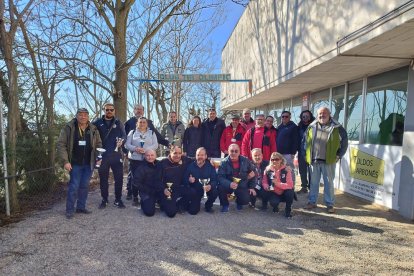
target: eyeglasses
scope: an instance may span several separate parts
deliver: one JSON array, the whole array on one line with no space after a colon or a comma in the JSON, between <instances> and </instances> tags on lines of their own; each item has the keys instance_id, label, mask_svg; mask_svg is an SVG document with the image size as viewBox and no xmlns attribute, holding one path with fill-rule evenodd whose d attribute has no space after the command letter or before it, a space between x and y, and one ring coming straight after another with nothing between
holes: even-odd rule
<instances>
[{"instance_id":1,"label":"eyeglasses","mask_svg":"<svg viewBox=\"0 0 414 276\"><path fill-rule=\"evenodd\" d=\"M282 115L281 118L289 118L289 115Z\"/></svg>"},{"instance_id":2,"label":"eyeglasses","mask_svg":"<svg viewBox=\"0 0 414 276\"><path fill-rule=\"evenodd\" d=\"M105 109L106 112L113 112L115 110L113 109Z\"/></svg>"},{"instance_id":3,"label":"eyeglasses","mask_svg":"<svg viewBox=\"0 0 414 276\"><path fill-rule=\"evenodd\" d=\"M280 161L282 159L278 158L275 158L271 159L271 161Z\"/></svg>"}]
</instances>

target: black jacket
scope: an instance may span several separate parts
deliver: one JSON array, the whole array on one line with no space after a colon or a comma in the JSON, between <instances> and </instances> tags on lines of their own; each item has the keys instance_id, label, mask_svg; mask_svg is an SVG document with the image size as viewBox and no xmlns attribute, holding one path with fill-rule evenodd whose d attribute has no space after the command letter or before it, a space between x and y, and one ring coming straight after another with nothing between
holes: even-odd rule
<instances>
[{"instance_id":1,"label":"black jacket","mask_svg":"<svg viewBox=\"0 0 414 276\"><path fill-rule=\"evenodd\" d=\"M277 138L276 136L277 151L282 154L296 154L299 148L298 137L298 127L294 122L290 121L286 125L280 124L277 129Z\"/></svg>"},{"instance_id":2,"label":"black jacket","mask_svg":"<svg viewBox=\"0 0 414 276\"><path fill-rule=\"evenodd\" d=\"M164 187L161 187L157 181L157 177L160 171L157 159L155 162L151 163L144 161L141 165L137 167L133 173L133 180L132 185L136 188L141 192L151 195L155 195L157 193L162 191Z\"/></svg>"},{"instance_id":3,"label":"black jacket","mask_svg":"<svg viewBox=\"0 0 414 276\"><path fill-rule=\"evenodd\" d=\"M183 146L183 151L186 152L186 153L188 157L195 157L196 150L200 147L202 146L202 130L201 126L197 127L192 126L188 128L187 128L184 133Z\"/></svg>"},{"instance_id":4,"label":"black jacket","mask_svg":"<svg viewBox=\"0 0 414 276\"><path fill-rule=\"evenodd\" d=\"M158 185L162 190L166 188L166 182L173 182L172 188L172 192L181 186L184 186L183 178L188 166L193 160L187 157L183 156L179 163L174 163L167 157L160 161L159 164Z\"/></svg>"},{"instance_id":5,"label":"black jacket","mask_svg":"<svg viewBox=\"0 0 414 276\"><path fill-rule=\"evenodd\" d=\"M220 157L221 155L220 145L220 141L222 133L226 126L223 120L216 117L213 121L209 121L209 119L205 119L202 124L202 135L203 139L202 143L204 148L206 148L208 157Z\"/></svg>"}]
</instances>

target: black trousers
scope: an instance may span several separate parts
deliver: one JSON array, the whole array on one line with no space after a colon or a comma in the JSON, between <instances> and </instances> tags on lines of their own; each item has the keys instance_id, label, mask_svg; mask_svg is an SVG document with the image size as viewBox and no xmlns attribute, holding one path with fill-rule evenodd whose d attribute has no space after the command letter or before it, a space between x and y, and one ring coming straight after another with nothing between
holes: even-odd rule
<instances>
[{"instance_id":1,"label":"black trousers","mask_svg":"<svg viewBox=\"0 0 414 276\"><path fill-rule=\"evenodd\" d=\"M269 194L262 188L259 190L255 188L256 194L256 196L250 195L250 201L252 205L255 205L256 203L256 199L259 198L262 200L262 207L267 207L268 203Z\"/></svg>"},{"instance_id":2,"label":"black trousers","mask_svg":"<svg viewBox=\"0 0 414 276\"><path fill-rule=\"evenodd\" d=\"M184 186L181 186L174 188L171 195L171 199L169 199L165 196L164 191L161 192L160 197L161 208L165 213L168 217L174 217L179 210L186 210L187 207L188 209L188 203L187 205L184 199L184 198L188 198L189 196Z\"/></svg>"},{"instance_id":3,"label":"black trousers","mask_svg":"<svg viewBox=\"0 0 414 276\"><path fill-rule=\"evenodd\" d=\"M309 167L305 160L305 157L301 154L299 152L298 164L299 162L299 172L301 180L301 187L304 189L310 189L310 172Z\"/></svg>"},{"instance_id":4,"label":"black trousers","mask_svg":"<svg viewBox=\"0 0 414 276\"><path fill-rule=\"evenodd\" d=\"M243 188L239 187L235 190L228 188L224 187L220 184L218 188L219 193L220 205L223 206L228 206L229 204L228 197L227 199L227 194L231 194L234 191L237 198L236 199L236 203L239 205L246 205L249 203L250 199L249 189L247 188Z\"/></svg>"},{"instance_id":5,"label":"black trousers","mask_svg":"<svg viewBox=\"0 0 414 276\"><path fill-rule=\"evenodd\" d=\"M108 186L109 170L112 169L114 177L115 195L115 200L120 200L122 196L123 176L123 168L122 157L121 153L117 152L112 152L105 155L103 159L100 167L98 171L100 179L100 185L101 195L104 200L108 200Z\"/></svg>"},{"instance_id":6,"label":"black trousers","mask_svg":"<svg viewBox=\"0 0 414 276\"><path fill-rule=\"evenodd\" d=\"M293 189L289 189L291 190L284 190L284 191L281 196L271 191L266 192L269 194L268 197L270 205L274 208L274 207L278 207L278 206L280 202L284 202L286 203L285 212L286 215L289 215L291 211L291 207L293 202L294 197L294 193Z\"/></svg>"},{"instance_id":7,"label":"black trousers","mask_svg":"<svg viewBox=\"0 0 414 276\"><path fill-rule=\"evenodd\" d=\"M129 168L127 182L127 191L128 195L133 195L133 197L137 197L138 195L138 189L135 188L132 184L133 179L134 177L134 173L136 170L136 168L140 166L144 161L140 160L135 160L129 159Z\"/></svg>"},{"instance_id":8,"label":"black trousers","mask_svg":"<svg viewBox=\"0 0 414 276\"><path fill-rule=\"evenodd\" d=\"M204 194L204 190L201 184L197 182L189 185L188 190L185 194L183 203L188 212L193 215L196 215L200 210L201 199L203 198ZM213 205L213 204L218 196L218 192L216 188L212 186L212 189L208 192L207 193L207 200L205 204L205 208L207 209L211 209Z\"/></svg>"},{"instance_id":9,"label":"black trousers","mask_svg":"<svg viewBox=\"0 0 414 276\"><path fill-rule=\"evenodd\" d=\"M155 212L155 205L159 196L159 194L150 194L142 192L139 192L139 193L141 200L141 209L146 216L154 216Z\"/></svg>"}]
</instances>

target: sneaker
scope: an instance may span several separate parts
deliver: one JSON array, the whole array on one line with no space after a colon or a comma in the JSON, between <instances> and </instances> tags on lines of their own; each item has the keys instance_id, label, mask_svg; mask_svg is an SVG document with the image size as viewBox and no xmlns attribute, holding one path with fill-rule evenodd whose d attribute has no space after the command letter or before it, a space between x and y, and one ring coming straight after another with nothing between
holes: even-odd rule
<instances>
[{"instance_id":1,"label":"sneaker","mask_svg":"<svg viewBox=\"0 0 414 276\"><path fill-rule=\"evenodd\" d=\"M76 213L89 214L93 213L89 210L85 209L84 209L76 209Z\"/></svg>"},{"instance_id":2,"label":"sneaker","mask_svg":"<svg viewBox=\"0 0 414 276\"><path fill-rule=\"evenodd\" d=\"M268 210L268 206L266 205L267 206L262 206L259 208L258 209L258 210L263 211L267 211Z\"/></svg>"},{"instance_id":3,"label":"sneaker","mask_svg":"<svg viewBox=\"0 0 414 276\"><path fill-rule=\"evenodd\" d=\"M328 206L327 208L327 212L331 214L334 214L335 212L335 210L333 206Z\"/></svg>"},{"instance_id":4,"label":"sneaker","mask_svg":"<svg viewBox=\"0 0 414 276\"><path fill-rule=\"evenodd\" d=\"M239 211L243 209L243 205L237 204L236 208L238 209L236 210L240 210Z\"/></svg>"},{"instance_id":5,"label":"sneaker","mask_svg":"<svg viewBox=\"0 0 414 276\"><path fill-rule=\"evenodd\" d=\"M292 218L292 214L289 212L290 213L285 213L285 217L288 219L291 219Z\"/></svg>"},{"instance_id":6,"label":"sneaker","mask_svg":"<svg viewBox=\"0 0 414 276\"><path fill-rule=\"evenodd\" d=\"M250 202L248 203L250 204L248 204L250 208L254 209L257 207L255 205Z\"/></svg>"},{"instance_id":7,"label":"sneaker","mask_svg":"<svg viewBox=\"0 0 414 276\"><path fill-rule=\"evenodd\" d=\"M279 213L279 208L280 207L277 206L273 207L273 211L272 209L273 213Z\"/></svg>"},{"instance_id":8,"label":"sneaker","mask_svg":"<svg viewBox=\"0 0 414 276\"><path fill-rule=\"evenodd\" d=\"M205 207L205 212L210 213L210 214L214 213L214 211L211 207L209 208Z\"/></svg>"},{"instance_id":9,"label":"sneaker","mask_svg":"<svg viewBox=\"0 0 414 276\"><path fill-rule=\"evenodd\" d=\"M127 194L126 199L127 200L131 200L132 198L132 194Z\"/></svg>"},{"instance_id":10,"label":"sneaker","mask_svg":"<svg viewBox=\"0 0 414 276\"><path fill-rule=\"evenodd\" d=\"M139 204L139 200L138 197L134 197L133 201L133 205L136 206L140 205Z\"/></svg>"},{"instance_id":11,"label":"sneaker","mask_svg":"<svg viewBox=\"0 0 414 276\"><path fill-rule=\"evenodd\" d=\"M224 213L225 213L229 211L229 206L228 205L224 205L223 207L222 205L221 212Z\"/></svg>"},{"instance_id":12,"label":"sneaker","mask_svg":"<svg viewBox=\"0 0 414 276\"><path fill-rule=\"evenodd\" d=\"M307 194L308 193L308 189L307 188L303 188L296 193L298 194Z\"/></svg>"},{"instance_id":13,"label":"sneaker","mask_svg":"<svg viewBox=\"0 0 414 276\"><path fill-rule=\"evenodd\" d=\"M126 207L122 201L123 200L115 200L114 202L114 206L115 206L122 209L125 208L126 208Z\"/></svg>"},{"instance_id":14,"label":"sneaker","mask_svg":"<svg viewBox=\"0 0 414 276\"><path fill-rule=\"evenodd\" d=\"M317 207L317 205L316 204L308 203L305 208L305 209L310 210L311 210Z\"/></svg>"},{"instance_id":15,"label":"sneaker","mask_svg":"<svg viewBox=\"0 0 414 276\"><path fill-rule=\"evenodd\" d=\"M66 215L65 215L67 219L72 219L74 215L73 213L66 213Z\"/></svg>"},{"instance_id":16,"label":"sneaker","mask_svg":"<svg viewBox=\"0 0 414 276\"><path fill-rule=\"evenodd\" d=\"M104 199L103 199L101 203L98 208L101 209L107 208L106 207L108 203L108 201Z\"/></svg>"}]
</instances>

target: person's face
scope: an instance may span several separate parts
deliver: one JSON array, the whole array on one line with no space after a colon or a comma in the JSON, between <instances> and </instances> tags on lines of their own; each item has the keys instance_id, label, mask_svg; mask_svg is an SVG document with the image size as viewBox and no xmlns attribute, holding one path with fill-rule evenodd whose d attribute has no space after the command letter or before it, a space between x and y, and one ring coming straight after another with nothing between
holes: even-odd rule
<instances>
[{"instance_id":1,"label":"person's face","mask_svg":"<svg viewBox=\"0 0 414 276\"><path fill-rule=\"evenodd\" d=\"M233 127L237 127L240 121L240 119L234 118L232 120L232 125Z\"/></svg>"},{"instance_id":2,"label":"person's face","mask_svg":"<svg viewBox=\"0 0 414 276\"><path fill-rule=\"evenodd\" d=\"M272 156L270 162L271 160L271 164L278 167L281 166L282 161L280 157L278 156Z\"/></svg>"},{"instance_id":3,"label":"person's face","mask_svg":"<svg viewBox=\"0 0 414 276\"><path fill-rule=\"evenodd\" d=\"M264 125L264 120L265 120L264 116L260 116L256 117L256 125L257 125L261 127L265 126Z\"/></svg>"},{"instance_id":4,"label":"person's face","mask_svg":"<svg viewBox=\"0 0 414 276\"><path fill-rule=\"evenodd\" d=\"M247 112L243 114L243 116L246 121L250 120L251 116L251 113L249 112Z\"/></svg>"},{"instance_id":5,"label":"person's face","mask_svg":"<svg viewBox=\"0 0 414 276\"><path fill-rule=\"evenodd\" d=\"M228 150L230 158L230 159L235 160L237 160L238 159L240 154L240 150L238 146L236 145L230 145Z\"/></svg>"},{"instance_id":6,"label":"person's face","mask_svg":"<svg viewBox=\"0 0 414 276\"><path fill-rule=\"evenodd\" d=\"M155 151L150 150L146 152L145 153L145 160L150 163L153 163L156 159L156 155Z\"/></svg>"},{"instance_id":7,"label":"person's face","mask_svg":"<svg viewBox=\"0 0 414 276\"><path fill-rule=\"evenodd\" d=\"M309 123L311 119L311 117L309 113L310 112L304 112L301 117L301 121L305 123Z\"/></svg>"},{"instance_id":8,"label":"person's face","mask_svg":"<svg viewBox=\"0 0 414 276\"><path fill-rule=\"evenodd\" d=\"M147 120L143 119L139 119L137 123L138 129L142 130L147 129L147 124L148 126Z\"/></svg>"},{"instance_id":9,"label":"person's face","mask_svg":"<svg viewBox=\"0 0 414 276\"><path fill-rule=\"evenodd\" d=\"M170 153L170 157L173 162L178 163L181 159L182 155L182 151L181 148L175 147Z\"/></svg>"},{"instance_id":10,"label":"person's face","mask_svg":"<svg viewBox=\"0 0 414 276\"><path fill-rule=\"evenodd\" d=\"M79 124L83 125L87 124L87 123L89 120L89 114L85 112L79 112L81 113L77 113L76 117Z\"/></svg>"},{"instance_id":11,"label":"person's face","mask_svg":"<svg viewBox=\"0 0 414 276\"><path fill-rule=\"evenodd\" d=\"M106 105L104 109L105 113L105 117L109 119L113 118L115 115L115 110L114 106L110 105Z\"/></svg>"},{"instance_id":12,"label":"person's face","mask_svg":"<svg viewBox=\"0 0 414 276\"><path fill-rule=\"evenodd\" d=\"M205 150L197 150L196 155L197 164L198 163L204 163L206 161L207 157Z\"/></svg>"},{"instance_id":13,"label":"person's face","mask_svg":"<svg viewBox=\"0 0 414 276\"><path fill-rule=\"evenodd\" d=\"M214 120L217 116L216 111L211 110L210 112L209 110L209 118L210 120Z\"/></svg>"},{"instance_id":14,"label":"person's face","mask_svg":"<svg viewBox=\"0 0 414 276\"><path fill-rule=\"evenodd\" d=\"M140 106L136 107L134 107L134 113L137 118L142 117L144 114L144 108Z\"/></svg>"},{"instance_id":15,"label":"person's face","mask_svg":"<svg viewBox=\"0 0 414 276\"><path fill-rule=\"evenodd\" d=\"M318 122L323 125L325 125L329 122L330 116L330 114L328 110L326 109L322 109L318 110Z\"/></svg>"},{"instance_id":16,"label":"person's face","mask_svg":"<svg viewBox=\"0 0 414 276\"><path fill-rule=\"evenodd\" d=\"M283 113L281 116L281 118L282 124L286 124L290 121L291 117L289 114L290 113Z\"/></svg>"},{"instance_id":17,"label":"person's face","mask_svg":"<svg viewBox=\"0 0 414 276\"><path fill-rule=\"evenodd\" d=\"M177 114L175 113L170 113L169 115L169 119L172 124L175 124L177 121Z\"/></svg>"},{"instance_id":18,"label":"person's face","mask_svg":"<svg viewBox=\"0 0 414 276\"><path fill-rule=\"evenodd\" d=\"M273 120L274 122L273 118L269 117L268 118L267 117L265 121L265 125L267 128L271 128L273 125Z\"/></svg>"},{"instance_id":19,"label":"person's face","mask_svg":"<svg viewBox=\"0 0 414 276\"><path fill-rule=\"evenodd\" d=\"M259 164L261 163L263 159L263 155L262 153L258 151L254 151L253 156L252 154L252 159L255 164Z\"/></svg>"},{"instance_id":20,"label":"person's face","mask_svg":"<svg viewBox=\"0 0 414 276\"><path fill-rule=\"evenodd\" d=\"M193 126L198 127L200 124L200 120L197 118L193 118L192 122Z\"/></svg>"}]
</instances>

